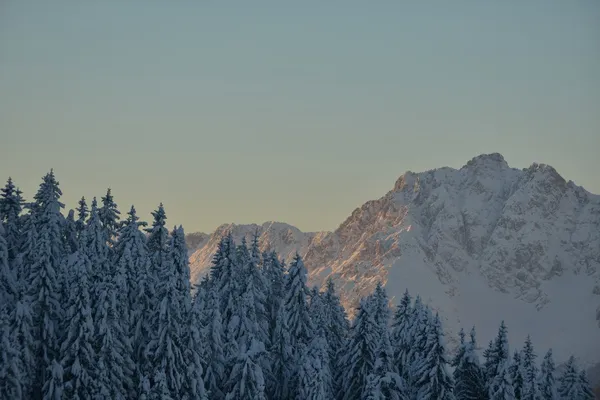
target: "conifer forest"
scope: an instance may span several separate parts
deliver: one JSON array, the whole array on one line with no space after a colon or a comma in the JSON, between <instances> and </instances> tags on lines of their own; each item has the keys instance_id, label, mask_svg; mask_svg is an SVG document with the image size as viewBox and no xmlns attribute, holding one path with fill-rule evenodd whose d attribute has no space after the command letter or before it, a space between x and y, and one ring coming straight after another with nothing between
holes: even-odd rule
<instances>
[{"instance_id":1,"label":"conifer forest","mask_svg":"<svg viewBox=\"0 0 600 400\"><path fill-rule=\"evenodd\" d=\"M9 178L0 196L0 399L80 399L351 400L582 400L595 399L585 373L573 357L558 369L550 349L537 349L528 338L519 349L508 349L509 326L498 320L498 334L483 345L474 327L463 327L457 349L447 346L441 318L409 287L397 304L391 304L382 285L359 303L350 321L331 280L322 288L307 286L307 271L299 254L287 266L275 252L262 252L257 239L236 243L230 234L220 241L209 275L196 285L191 285L184 230L181 226L169 227L162 203L152 214L152 223L142 223L133 206L126 212L120 212L110 190L99 200L81 198L76 209L66 212L59 183L52 171L46 174L30 202Z\"/></svg>"}]
</instances>

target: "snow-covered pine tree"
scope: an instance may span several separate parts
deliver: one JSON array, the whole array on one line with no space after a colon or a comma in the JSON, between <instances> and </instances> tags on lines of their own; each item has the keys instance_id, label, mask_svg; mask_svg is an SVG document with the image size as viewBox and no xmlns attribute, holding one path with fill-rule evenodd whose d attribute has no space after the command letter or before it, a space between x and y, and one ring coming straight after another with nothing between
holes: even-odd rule
<instances>
[{"instance_id":1,"label":"snow-covered pine tree","mask_svg":"<svg viewBox=\"0 0 600 400\"><path fill-rule=\"evenodd\" d=\"M178 307L181 311L182 329L181 340L183 344L183 354L186 365L186 378L183 383L182 392L182 399L199 399L206 398L207 394L203 378L204 370L202 363L202 354L205 350L201 330L201 310L192 311L192 305L188 253L183 226L173 228L171 235L170 246L169 248L171 255L175 277L175 292L178 299ZM218 303L215 302L216 312L218 312Z\"/></svg>"},{"instance_id":2,"label":"snow-covered pine tree","mask_svg":"<svg viewBox=\"0 0 600 400\"><path fill-rule=\"evenodd\" d=\"M8 253L9 262L12 262L17 256L20 247L21 225L19 217L22 211L23 201L20 190L16 188L11 178L9 176L6 186L0 190L0 224L4 224Z\"/></svg>"},{"instance_id":3,"label":"snow-covered pine tree","mask_svg":"<svg viewBox=\"0 0 600 400\"><path fill-rule=\"evenodd\" d=\"M258 233L255 232L249 251L248 258L243 266L245 281L252 284L254 302L255 306L255 313L259 330L257 333L258 339L268 347L270 341L269 328L269 314L267 310L267 299L269 292L269 284L263 272L259 267L260 263L260 252L258 244ZM263 364L263 372L266 372L265 367Z\"/></svg>"},{"instance_id":4,"label":"snow-covered pine tree","mask_svg":"<svg viewBox=\"0 0 600 400\"><path fill-rule=\"evenodd\" d=\"M130 326L127 318L128 314L123 312L125 306L121 303L127 299L127 289L116 285L123 277L119 274L106 274L96 285L95 293L97 297L94 303L93 315L94 321L94 347L96 351L97 371L95 381L96 388L95 398L106 398L122 400L136 395L136 384L134 380L136 366L133 360L133 349L129 332ZM81 235L87 235L85 230ZM124 289L124 293L119 292Z\"/></svg>"},{"instance_id":5,"label":"snow-covered pine tree","mask_svg":"<svg viewBox=\"0 0 600 400\"><path fill-rule=\"evenodd\" d=\"M523 377L523 383L521 395L521 399L526 400L538 400L540 395L539 388L537 382L539 371L536 364L536 356L530 336L528 335L526 339L524 347L522 351L521 361Z\"/></svg>"},{"instance_id":6,"label":"snow-covered pine tree","mask_svg":"<svg viewBox=\"0 0 600 400\"><path fill-rule=\"evenodd\" d=\"M557 387L554 374L555 374L555 365L552 353L552 349L549 349L544 358L541 365L541 371L538 380L538 385L540 389L540 400L559 400L559 396L557 391Z\"/></svg>"},{"instance_id":7,"label":"snow-covered pine tree","mask_svg":"<svg viewBox=\"0 0 600 400\"><path fill-rule=\"evenodd\" d=\"M386 291L381 282L378 282L374 291L372 298L374 309L374 315L375 321L379 327L381 332L387 332L391 315L391 311L389 307L389 303Z\"/></svg>"},{"instance_id":8,"label":"snow-covered pine tree","mask_svg":"<svg viewBox=\"0 0 600 400\"><path fill-rule=\"evenodd\" d=\"M33 382L37 369L37 353L38 345L34 338L33 311L31 307L31 299L28 295L28 279L33 261L37 232L34 213L30 213L22 226L22 237L20 241L20 251L13 263L17 278L16 283L17 294L14 308L8 310L10 326L10 338L18 350L19 356L19 365L22 372L21 385L24 398L33 397Z\"/></svg>"},{"instance_id":9,"label":"snow-covered pine tree","mask_svg":"<svg viewBox=\"0 0 600 400\"><path fill-rule=\"evenodd\" d=\"M523 398L525 377L525 371L522 358L522 353L518 350L514 352L512 362L509 368L511 378L513 386L514 393L517 400L521 400Z\"/></svg>"},{"instance_id":10,"label":"snow-covered pine tree","mask_svg":"<svg viewBox=\"0 0 600 400\"><path fill-rule=\"evenodd\" d=\"M428 330L426 343L419 363L414 371L416 387L419 399L427 399L454 400L453 389L453 380L447 368L448 364L445 347L444 336L439 316L436 314L432 324Z\"/></svg>"},{"instance_id":11,"label":"snow-covered pine tree","mask_svg":"<svg viewBox=\"0 0 600 400\"><path fill-rule=\"evenodd\" d=\"M111 250L114 245L120 224L119 221L120 213L112 195L110 187L108 188L105 196L101 198L102 206L98 211L100 219L104 228L108 245Z\"/></svg>"},{"instance_id":12,"label":"snow-covered pine tree","mask_svg":"<svg viewBox=\"0 0 600 400\"><path fill-rule=\"evenodd\" d=\"M414 309L411 318L411 326L410 341L411 345L409 355L409 378L407 382L411 396L417 396L420 385L417 382L419 378L417 372L427 355L427 342L429 334L432 328L433 319L430 307L421 303L421 299L417 296Z\"/></svg>"},{"instance_id":13,"label":"snow-covered pine tree","mask_svg":"<svg viewBox=\"0 0 600 400\"><path fill-rule=\"evenodd\" d=\"M64 395L63 376L64 372L60 363L56 360L52 360L50 364L46 369L44 375L48 376L48 378L44 384L42 390L42 394L41 398L44 400L62 400Z\"/></svg>"},{"instance_id":14,"label":"snow-covered pine tree","mask_svg":"<svg viewBox=\"0 0 600 400\"><path fill-rule=\"evenodd\" d=\"M174 242L175 238L171 237L169 245L165 248L166 256L159 255L162 251L158 246L160 240L156 239L155 256L155 265L157 276L156 298L158 301L157 308L152 316L151 322L150 339L146 352L151 371L164 373L168 390L172 398L181 398L185 395L184 384L187 373L186 358L186 344L183 340L187 329L187 321L183 320L180 300L180 296L176 289L178 279L176 273L176 269L173 263ZM163 384L162 381L152 380L152 387ZM155 221L155 227L160 226L159 221ZM154 233L159 235L157 227Z\"/></svg>"},{"instance_id":15,"label":"snow-covered pine tree","mask_svg":"<svg viewBox=\"0 0 600 400\"><path fill-rule=\"evenodd\" d=\"M166 267L166 265L169 261L169 252L168 248L169 238L169 233L165 226L166 224L166 214L162 203L160 203L158 209L152 212L153 220L152 226L144 230L148 231L147 246L149 253L152 267L151 274L155 279L159 279L159 275Z\"/></svg>"},{"instance_id":16,"label":"snow-covered pine tree","mask_svg":"<svg viewBox=\"0 0 600 400\"><path fill-rule=\"evenodd\" d=\"M9 316L5 307L0 306L0 398L5 399L19 399L24 398L23 385L23 371L21 370L19 349L17 345L11 340Z\"/></svg>"},{"instance_id":17,"label":"snow-covered pine tree","mask_svg":"<svg viewBox=\"0 0 600 400\"><path fill-rule=\"evenodd\" d=\"M189 314L191 311L191 296L190 275L188 251L185 239L185 233L183 227L181 226L174 228L171 234L172 238L172 245L171 249L176 278L175 287L177 293L178 293L181 312L183 320L187 321L189 318Z\"/></svg>"},{"instance_id":18,"label":"snow-covered pine tree","mask_svg":"<svg viewBox=\"0 0 600 400\"><path fill-rule=\"evenodd\" d=\"M335 286L332 280L329 278L326 284L326 289L322 296L326 314L327 322L325 333L329 351L330 367L332 375L332 385L334 393L339 393L341 389L340 386L342 382L343 378L342 358L347 344L349 333L349 322L345 311L335 290Z\"/></svg>"},{"instance_id":19,"label":"snow-covered pine tree","mask_svg":"<svg viewBox=\"0 0 600 400\"><path fill-rule=\"evenodd\" d=\"M271 345L269 354L271 362L271 376L268 382L268 392L271 399L278 399L285 400L292 399L294 394L292 386L295 370L294 357L287 320L288 320L285 307L279 307L276 322L271 341Z\"/></svg>"},{"instance_id":20,"label":"snow-covered pine tree","mask_svg":"<svg viewBox=\"0 0 600 400\"><path fill-rule=\"evenodd\" d=\"M71 254L77 251L79 242L76 222L74 218L74 210L69 210L68 215L65 221L64 230L64 238L65 254Z\"/></svg>"},{"instance_id":21,"label":"snow-covered pine tree","mask_svg":"<svg viewBox=\"0 0 600 400\"><path fill-rule=\"evenodd\" d=\"M575 359L572 355L567 362L559 379L558 380L559 384L558 391L559 394L562 399L578 399L581 393L580 383L579 372L575 363Z\"/></svg>"},{"instance_id":22,"label":"snow-covered pine tree","mask_svg":"<svg viewBox=\"0 0 600 400\"><path fill-rule=\"evenodd\" d=\"M406 386L401 376L399 375L394 363L392 347L389 340L389 332L383 331L379 339L379 344L376 351L376 357L373 371L369 375L363 396L365 398L376 398L394 400L401 400L408 399Z\"/></svg>"},{"instance_id":23,"label":"snow-covered pine tree","mask_svg":"<svg viewBox=\"0 0 600 400\"><path fill-rule=\"evenodd\" d=\"M331 375L329 366L328 351L323 329L318 329L311 341L309 345L303 353L300 360L300 365L298 369L298 386L296 395L296 399L301 400L305 399L310 400L331 399L333 395L331 383Z\"/></svg>"},{"instance_id":24,"label":"snow-covered pine tree","mask_svg":"<svg viewBox=\"0 0 600 400\"><path fill-rule=\"evenodd\" d=\"M409 380L410 365L408 356L409 356L411 345L410 339L411 315L412 311L411 304L411 298L408 290L406 290L398 305L394 314L391 330L391 338L394 355L394 364L399 373L405 380Z\"/></svg>"},{"instance_id":25,"label":"snow-covered pine tree","mask_svg":"<svg viewBox=\"0 0 600 400\"><path fill-rule=\"evenodd\" d=\"M460 345L453 363L454 369L453 375L454 381L454 395L457 400L487 400L488 398L485 388L485 381L483 371L480 365L477 353L477 347L475 329L473 326L470 335L470 342L464 341L464 333L461 328Z\"/></svg>"},{"instance_id":26,"label":"snow-covered pine tree","mask_svg":"<svg viewBox=\"0 0 600 400\"><path fill-rule=\"evenodd\" d=\"M299 254L296 254L289 268L284 290L285 296L284 301L284 305L288 319L287 324L290 331L290 338L293 349L298 349L297 345L301 343L307 346L313 335L313 326L309 311L307 300L308 293L308 289L306 285L307 279L307 272L302 259Z\"/></svg>"},{"instance_id":27,"label":"snow-covered pine tree","mask_svg":"<svg viewBox=\"0 0 600 400\"><path fill-rule=\"evenodd\" d=\"M268 294L266 305L267 311L269 314L269 329L270 337L272 337L275 327L279 308L283 300L283 294L285 271L283 264L278 258L276 253L273 250L272 252L263 254L263 269L268 285Z\"/></svg>"},{"instance_id":28,"label":"snow-covered pine tree","mask_svg":"<svg viewBox=\"0 0 600 400\"><path fill-rule=\"evenodd\" d=\"M227 383L228 391L226 396L226 400L266 400L265 391L265 380L262 370L256 360L262 357L265 350L263 344L251 337L247 337L248 342L242 342L239 350L239 354L235 361L229 378Z\"/></svg>"},{"instance_id":29,"label":"snow-covered pine tree","mask_svg":"<svg viewBox=\"0 0 600 400\"><path fill-rule=\"evenodd\" d=\"M3 225L0 222L0 308L5 307L9 309L13 308L17 299L18 291L16 274L11 267L9 261L9 255L8 246Z\"/></svg>"},{"instance_id":30,"label":"snow-covered pine tree","mask_svg":"<svg viewBox=\"0 0 600 400\"><path fill-rule=\"evenodd\" d=\"M213 282L220 282L224 271L228 267L226 267L229 242L228 236L222 237L217 245L216 251L212 259L212 264L210 268L210 277Z\"/></svg>"},{"instance_id":31,"label":"snow-covered pine tree","mask_svg":"<svg viewBox=\"0 0 600 400\"><path fill-rule=\"evenodd\" d=\"M230 349L227 353L227 360L228 366L227 371L231 371L226 385L227 391L226 399L248 399L252 398L265 399L265 387L264 372L262 367L266 354L264 343L259 338L259 328L255 312L255 307L253 283L249 281L239 303L239 308L234 314L227 329Z\"/></svg>"},{"instance_id":32,"label":"snow-covered pine tree","mask_svg":"<svg viewBox=\"0 0 600 400\"><path fill-rule=\"evenodd\" d=\"M95 290L103 280L105 276L110 274L111 270L109 260L109 250L107 243L106 233L103 227L99 216L96 197L92 201L89 219L85 228L85 234L86 242L84 247L92 265L90 280L91 287ZM96 298L96 294L92 293L93 298Z\"/></svg>"},{"instance_id":33,"label":"snow-covered pine tree","mask_svg":"<svg viewBox=\"0 0 600 400\"><path fill-rule=\"evenodd\" d=\"M357 315L354 321L351 332L351 338L348 344L343 361L344 375L341 387L343 392L339 398L345 400L361 400L367 384L369 374L373 371L377 352L379 333L379 328L374 318L374 313L366 300L362 299L359 306Z\"/></svg>"},{"instance_id":34,"label":"snow-covered pine tree","mask_svg":"<svg viewBox=\"0 0 600 400\"><path fill-rule=\"evenodd\" d=\"M150 390L150 394L149 398L152 400L175 400L180 398L172 393L168 386L167 377L163 369L156 370L152 379L153 383Z\"/></svg>"},{"instance_id":35,"label":"snow-covered pine tree","mask_svg":"<svg viewBox=\"0 0 600 400\"><path fill-rule=\"evenodd\" d=\"M154 281L150 275L150 262L144 234L140 231L140 227L146 225L137 218L136 209L132 206L125 222L120 231L118 240L115 246L115 263L119 276L125 273L125 288L121 287L117 281L118 297L122 303L119 307L124 318L122 327L126 330L133 349L132 359L138 370L136 376L142 376L144 372L138 369L146 364L144 354L150 331L150 317L156 310L153 306L153 302L155 286Z\"/></svg>"},{"instance_id":36,"label":"snow-covered pine tree","mask_svg":"<svg viewBox=\"0 0 600 400\"><path fill-rule=\"evenodd\" d=\"M78 218L76 222L76 226L77 228L78 234L82 232L84 230L87 223L87 219L89 215L89 210L84 196L79 200L78 205L76 209Z\"/></svg>"},{"instance_id":37,"label":"snow-covered pine tree","mask_svg":"<svg viewBox=\"0 0 600 400\"><path fill-rule=\"evenodd\" d=\"M484 363L483 369L484 371L484 375L486 379L486 386L489 386L489 382L494 375L494 371L496 360L494 354L494 345L493 340L490 340L487 348L483 351Z\"/></svg>"},{"instance_id":38,"label":"snow-covered pine tree","mask_svg":"<svg viewBox=\"0 0 600 400\"><path fill-rule=\"evenodd\" d=\"M199 307L194 307L192 314L197 315L201 313L203 320L198 322L202 329L202 336L203 340L202 347L204 348L203 357L206 364L203 377L204 383L207 391L211 399L220 400L224 399L225 395L222 390L225 378L225 364L226 362L224 352L224 331L221 316L219 309L219 297L213 285L206 293L206 297L205 310L199 310Z\"/></svg>"},{"instance_id":39,"label":"snow-covered pine tree","mask_svg":"<svg viewBox=\"0 0 600 400\"><path fill-rule=\"evenodd\" d=\"M592 400L596 399L594 394L586 373L583 369L579 375L579 382L581 393L581 399L584 400Z\"/></svg>"},{"instance_id":40,"label":"snow-covered pine tree","mask_svg":"<svg viewBox=\"0 0 600 400\"><path fill-rule=\"evenodd\" d=\"M34 398L40 398L45 381L54 379L49 373L55 370L52 363L58 364L57 360L59 347L58 339L60 335L59 326L62 316L62 308L59 302L60 290L59 284L60 280L59 274L63 255L62 236L62 216L59 210L64 206L59 200L62 193L56 180L52 169L43 179L39 189L34 198L35 202L33 209L36 236L34 245L30 255L32 264L28 269L28 274L26 278L28 290L27 295L31 304L34 340L38 345L35 353L37 370L33 379L34 387Z\"/></svg>"},{"instance_id":41,"label":"snow-covered pine tree","mask_svg":"<svg viewBox=\"0 0 600 400\"><path fill-rule=\"evenodd\" d=\"M223 239L220 248L213 260L213 265L211 271L211 275L220 297L220 310L224 329L226 333L232 330L232 321L239 311L242 292L241 287L243 277L241 268L237 265L236 258L236 246L232 238L231 231ZM237 354L227 354L231 340L227 335L226 353L226 357L233 356Z\"/></svg>"},{"instance_id":42,"label":"snow-covered pine tree","mask_svg":"<svg viewBox=\"0 0 600 400\"><path fill-rule=\"evenodd\" d=\"M504 321L502 321L490 356L490 373L488 393L491 400L511 400L515 399L514 390L510 372L510 355L508 342L507 329Z\"/></svg>"},{"instance_id":43,"label":"snow-covered pine tree","mask_svg":"<svg viewBox=\"0 0 600 400\"><path fill-rule=\"evenodd\" d=\"M68 265L69 277L66 282L69 287L68 300L65 311L64 329L60 351L60 363L64 373L63 378L64 392L67 397L71 398L90 399L95 392L95 373L98 366L94 348L94 326L92 318L89 277L92 266L85 252L85 247L73 254Z\"/></svg>"}]
</instances>

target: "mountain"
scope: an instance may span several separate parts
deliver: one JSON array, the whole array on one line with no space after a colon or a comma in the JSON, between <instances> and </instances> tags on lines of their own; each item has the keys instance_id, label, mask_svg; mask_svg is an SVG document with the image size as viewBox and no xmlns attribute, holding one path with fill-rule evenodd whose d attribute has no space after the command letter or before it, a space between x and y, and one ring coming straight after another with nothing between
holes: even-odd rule
<instances>
[{"instance_id":1,"label":"mountain","mask_svg":"<svg viewBox=\"0 0 600 400\"><path fill-rule=\"evenodd\" d=\"M499 153L476 156L460 169L446 167L419 173L405 172L387 194L358 208L333 232L304 233L285 223L268 223L261 225L224 225L201 241L190 258L193 281L198 280L207 270L218 241L230 229L237 240L259 233L261 249L273 249L288 260L297 251L304 257L312 284L321 285L330 277L341 290L346 307L351 311L360 297L372 291L378 281L384 282L392 302L396 302L407 287L412 295L419 294L444 317L449 341L453 341L459 328L476 326L482 345L494 336L501 319L507 323L512 347L521 346L527 334L531 335L540 355L552 346L558 363L575 354L585 366L600 362L600 256L600 197L564 179L551 166L535 163L523 170L511 168Z\"/></svg>"}]
</instances>

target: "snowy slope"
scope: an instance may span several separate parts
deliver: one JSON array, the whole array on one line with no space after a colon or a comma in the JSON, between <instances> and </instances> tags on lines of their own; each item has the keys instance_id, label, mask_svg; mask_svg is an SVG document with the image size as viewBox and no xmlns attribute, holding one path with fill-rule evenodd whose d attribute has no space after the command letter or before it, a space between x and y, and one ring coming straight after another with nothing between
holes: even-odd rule
<instances>
[{"instance_id":1,"label":"snowy slope","mask_svg":"<svg viewBox=\"0 0 600 400\"><path fill-rule=\"evenodd\" d=\"M460 169L442 168L421 173L407 172L398 179L392 190L380 199L368 202L358 209L334 232L304 233L286 224L267 223L261 226L223 225L191 257L192 279L196 280L206 271L219 239L231 228L237 240L242 236L250 237L258 227L262 248L272 248L288 259L297 251L305 258L311 283L320 285L330 276L341 289L345 305L351 308L358 299L371 291L378 280L384 281L390 296L398 298L407 288L441 311L449 334L454 335L458 328L475 325L484 344L495 335L500 320L506 320L512 345L521 345L527 334L531 334L540 354L551 346L559 363L573 353L584 363L600 362L600 332L596 315L600 300L600 198L565 180L549 165L535 164L523 170L510 168L500 154L477 156Z\"/></svg>"}]
</instances>

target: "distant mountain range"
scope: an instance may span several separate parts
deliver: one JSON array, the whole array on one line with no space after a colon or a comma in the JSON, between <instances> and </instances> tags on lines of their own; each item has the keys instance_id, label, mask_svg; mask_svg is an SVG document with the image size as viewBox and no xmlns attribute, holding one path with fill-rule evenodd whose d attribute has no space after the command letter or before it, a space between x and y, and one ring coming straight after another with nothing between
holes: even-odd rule
<instances>
[{"instance_id":1,"label":"distant mountain range","mask_svg":"<svg viewBox=\"0 0 600 400\"><path fill-rule=\"evenodd\" d=\"M539 355L552 346L558 363L573 354L586 366L600 362L600 197L564 179L551 166L535 163L523 170L511 168L499 153L476 156L459 170L446 167L419 173L407 172L400 176L391 190L378 200L369 201L356 210L333 232L302 232L289 224L270 222L260 225L222 225L213 234L196 233L188 235L192 281L200 279L207 271L219 240L230 230L237 241L244 237L248 239L258 230L261 249L272 249L288 260L297 252L303 256L310 275L310 283L321 286L330 276L341 291L345 305L350 313L360 297L372 291L379 280L383 281L394 304L407 287L412 295L418 294L444 317L449 341L453 341L459 328L476 326L480 340L484 344L495 335L500 321L506 321L512 346L520 346L530 333Z\"/></svg>"}]
</instances>

